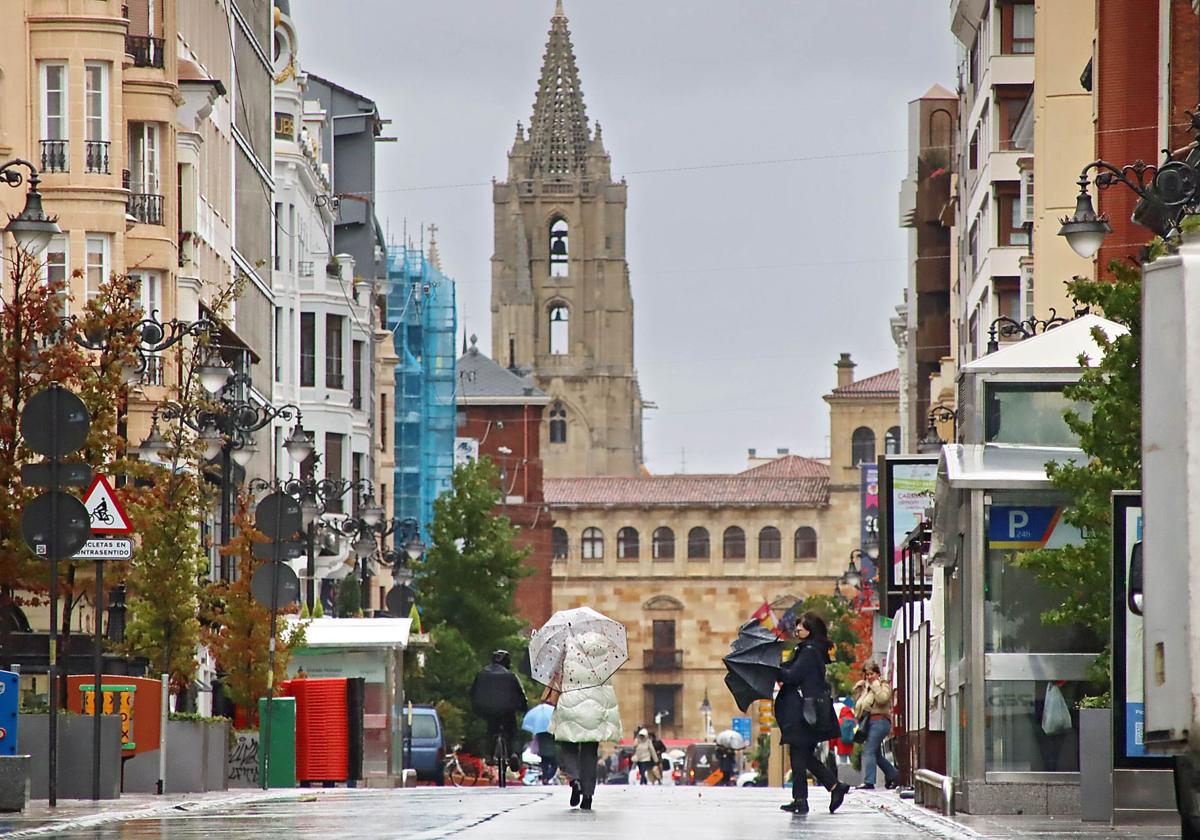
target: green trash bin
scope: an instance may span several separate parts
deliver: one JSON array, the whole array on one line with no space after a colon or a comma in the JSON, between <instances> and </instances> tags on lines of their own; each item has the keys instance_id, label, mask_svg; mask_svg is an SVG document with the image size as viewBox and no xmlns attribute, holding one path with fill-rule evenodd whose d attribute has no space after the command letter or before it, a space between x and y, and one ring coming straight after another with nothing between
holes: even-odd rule
<instances>
[{"instance_id":1,"label":"green trash bin","mask_svg":"<svg viewBox=\"0 0 1200 840\"><path fill-rule=\"evenodd\" d=\"M265 748L267 727L267 698L259 698L259 778L267 778L267 788L292 788L297 786L296 775L296 714L295 697L276 697L271 700L270 744ZM264 764L269 751L269 775L265 775Z\"/></svg>"}]
</instances>

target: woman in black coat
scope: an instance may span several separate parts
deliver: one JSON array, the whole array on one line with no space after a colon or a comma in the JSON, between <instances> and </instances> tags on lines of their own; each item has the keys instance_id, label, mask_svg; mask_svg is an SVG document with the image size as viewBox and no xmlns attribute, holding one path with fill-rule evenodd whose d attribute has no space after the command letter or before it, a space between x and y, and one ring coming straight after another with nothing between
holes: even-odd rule
<instances>
[{"instance_id":1,"label":"woman in black coat","mask_svg":"<svg viewBox=\"0 0 1200 840\"><path fill-rule=\"evenodd\" d=\"M799 642L792 658L781 670L781 687L775 700L775 716L781 731L782 742L789 745L793 778L791 803L781 806L782 810L801 814L809 812L807 774L811 773L831 794L830 813L837 811L849 789L816 756L815 751L821 739L804 721L804 698L822 698L821 703L831 695L824 670L830 661L830 645L824 620L813 612L806 612L798 621L795 634Z\"/></svg>"}]
</instances>

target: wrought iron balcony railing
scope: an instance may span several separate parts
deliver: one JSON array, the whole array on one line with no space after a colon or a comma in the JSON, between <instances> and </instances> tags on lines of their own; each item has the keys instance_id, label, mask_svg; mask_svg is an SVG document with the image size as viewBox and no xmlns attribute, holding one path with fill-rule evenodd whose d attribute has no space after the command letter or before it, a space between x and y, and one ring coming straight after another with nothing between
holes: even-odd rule
<instances>
[{"instance_id":1,"label":"wrought iron balcony railing","mask_svg":"<svg viewBox=\"0 0 1200 840\"><path fill-rule=\"evenodd\" d=\"M682 649L665 649L653 648L644 650L643 670L650 671L664 671L681 670L683 666L682 661Z\"/></svg>"},{"instance_id":2,"label":"wrought iron balcony railing","mask_svg":"<svg viewBox=\"0 0 1200 840\"><path fill-rule=\"evenodd\" d=\"M145 67L164 68L164 39L139 35L126 35L126 53L134 58L134 67Z\"/></svg>"},{"instance_id":3,"label":"wrought iron balcony railing","mask_svg":"<svg viewBox=\"0 0 1200 840\"><path fill-rule=\"evenodd\" d=\"M105 174L110 174L109 141L96 141L90 140L85 142L85 169L86 173Z\"/></svg>"},{"instance_id":4,"label":"wrought iron balcony railing","mask_svg":"<svg viewBox=\"0 0 1200 840\"><path fill-rule=\"evenodd\" d=\"M69 172L69 140L56 140L42 139L41 144L41 169L42 173L53 172Z\"/></svg>"},{"instance_id":5,"label":"wrought iron balcony railing","mask_svg":"<svg viewBox=\"0 0 1200 840\"><path fill-rule=\"evenodd\" d=\"M160 195L132 192L128 198L127 205L127 213L142 224L163 225L163 197Z\"/></svg>"}]
</instances>

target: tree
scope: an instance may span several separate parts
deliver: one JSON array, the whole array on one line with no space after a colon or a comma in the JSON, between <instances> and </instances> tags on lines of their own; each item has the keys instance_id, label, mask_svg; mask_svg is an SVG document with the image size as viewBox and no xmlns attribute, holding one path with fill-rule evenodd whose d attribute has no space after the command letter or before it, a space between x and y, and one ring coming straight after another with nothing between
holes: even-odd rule
<instances>
[{"instance_id":1,"label":"tree","mask_svg":"<svg viewBox=\"0 0 1200 840\"><path fill-rule=\"evenodd\" d=\"M495 508L501 499L498 471L487 458L455 468L451 490L436 500L430 532L432 545L414 574L423 623L429 630L434 647L421 670L410 667L409 693L418 701L438 704L453 720L461 720L463 741L477 749L486 748L482 722L469 712L468 692L475 675L497 647L509 650L517 662L527 643L520 635L522 620L515 615L513 601L517 580L526 573L522 563L528 552L513 545L517 530L504 515L496 515Z\"/></svg>"},{"instance_id":2,"label":"tree","mask_svg":"<svg viewBox=\"0 0 1200 840\"><path fill-rule=\"evenodd\" d=\"M1111 492L1141 487L1141 394L1140 387L1141 315L1141 269L1114 260L1109 266L1113 282L1078 279L1067 285L1076 302L1101 310L1106 318L1128 327L1129 333L1111 339L1098 328L1092 334L1102 351L1098 361L1080 356L1081 378L1063 391L1068 398L1088 406L1090 411L1067 410L1065 418L1088 459L1082 463L1047 464L1047 473L1054 487L1066 492L1072 500L1062 519L1083 533L1082 544L1028 552L1017 557L1016 564L1033 571L1041 585L1062 595L1059 605L1042 616L1048 624L1067 624L1084 626L1102 639L1109 639L1111 568ZM1103 656L1096 677L1107 681L1108 657ZM1159 240L1151 254L1163 252Z\"/></svg>"},{"instance_id":3,"label":"tree","mask_svg":"<svg viewBox=\"0 0 1200 840\"><path fill-rule=\"evenodd\" d=\"M269 665L271 615L269 609L254 598L251 591L251 581L255 569L274 561L253 557L253 544L270 542L267 536L255 528L247 496L238 498L235 520L236 532L229 545L222 548L222 554L237 558L239 574L232 582L222 581L209 586L204 605L204 626L200 635L226 674L225 684L229 698L248 712L252 720L257 714L257 699L274 693L274 688L283 679L292 651L303 643L303 626L289 633L286 622L279 620L275 640L275 668L272 676ZM295 613L298 607L293 604L280 611L286 614Z\"/></svg>"}]
</instances>

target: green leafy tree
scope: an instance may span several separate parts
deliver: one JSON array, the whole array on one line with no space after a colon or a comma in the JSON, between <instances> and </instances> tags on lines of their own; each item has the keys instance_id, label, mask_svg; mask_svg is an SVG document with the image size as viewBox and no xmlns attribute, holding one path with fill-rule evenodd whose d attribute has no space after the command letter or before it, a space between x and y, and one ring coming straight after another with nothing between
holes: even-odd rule
<instances>
[{"instance_id":1,"label":"green leafy tree","mask_svg":"<svg viewBox=\"0 0 1200 840\"><path fill-rule=\"evenodd\" d=\"M1019 554L1015 564L1033 571L1040 584L1062 596L1058 605L1041 616L1047 624L1078 625L1088 629L1102 639L1109 638L1111 569L1111 492L1141 487L1141 270L1115 260L1109 266L1112 283L1078 278L1067 286L1076 301L1102 312L1105 317L1129 328L1129 333L1111 339L1098 328L1092 334L1101 350L1099 359L1080 358L1082 372L1078 382L1067 387L1064 393L1070 399L1088 406L1090 411L1067 410L1065 419L1087 457L1082 463L1047 464L1047 472L1053 486L1069 495L1072 501L1063 514L1063 520L1081 530L1084 539L1080 544ZM1107 681L1108 655L1100 658L1094 677ZM1161 253L1161 241L1153 252Z\"/></svg>"},{"instance_id":2,"label":"green leafy tree","mask_svg":"<svg viewBox=\"0 0 1200 840\"><path fill-rule=\"evenodd\" d=\"M353 617L361 615L361 587L356 574L352 573L338 582L336 594L337 613L339 617Z\"/></svg>"},{"instance_id":3,"label":"green leafy tree","mask_svg":"<svg viewBox=\"0 0 1200 840\"><path fill-rule=\"evenodd\" d=\"M509 650L517 662L527 644L520 634L523 623L514 611L513 598L517 582L525 573L522 563L528 552L513 543L518 531L505 516L495 514L501 498L498 469L487 459L459 466L453 473L451 490L435 501L430 533L432 545L414 574L423 624L428 629L433 646L422 669L411 668L413 657L410 653L410 694L416 702L437 704L449 720L460 721L461 739L475 751L485 747L483 725L470 710L468 694L475 675L497 647Z\"/></svg>"}]
</instances>

